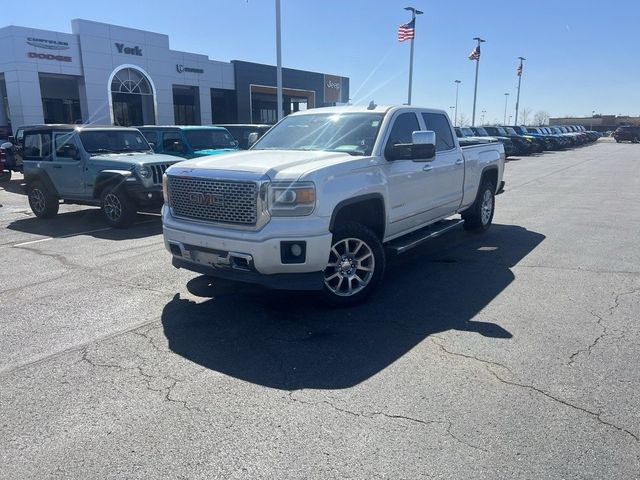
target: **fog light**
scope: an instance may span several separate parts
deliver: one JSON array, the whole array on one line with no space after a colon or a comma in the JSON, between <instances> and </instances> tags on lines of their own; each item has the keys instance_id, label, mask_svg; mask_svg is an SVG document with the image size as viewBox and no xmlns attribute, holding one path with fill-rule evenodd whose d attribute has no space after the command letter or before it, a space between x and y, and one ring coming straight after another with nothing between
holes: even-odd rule
<instances>
[{"instance_id":1,"label":"fog light","mask_svg":"<svg viewBox=\"0 0 640 480\"><path fill-rule=\"evenodd\" d=\"M305 263L306 259L306 241L284 241L280 243L281 262L284 264L298 264Z\"/></svg>"}]
</instances>

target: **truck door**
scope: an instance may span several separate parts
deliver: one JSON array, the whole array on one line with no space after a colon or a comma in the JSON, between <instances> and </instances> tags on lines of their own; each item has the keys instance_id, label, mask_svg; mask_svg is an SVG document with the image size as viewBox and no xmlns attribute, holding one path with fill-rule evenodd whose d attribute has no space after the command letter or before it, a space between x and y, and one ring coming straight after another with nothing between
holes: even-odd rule
<instances>
[{"instance_id":1,"label":"truck door","mask_svg":"<svg viewBox=\"0 0 640 480\"><path fill-rule=\"evenodd\" d=\"M439 218L453 214L459 207L462 201L465 170L464 158L461 149L455 144L449 120L444 114L423 112L422 116L427 130L435 131L436 137L436 157L431 163L432 169L430 173L436 181L429 187L431 191L430 200L434 202L433 217Z\"/></svg>"},{"instance_id":2,"label":"truck door","mask_svg":"<svg viewBox=\"0 0 640 480\"><path fill-rule=\"evenodd\" d=\"M54 133L54 146L53 159L50 167L49 174L58 191L62 196L73 197L80 197L84 196L86 187L84 167L85 163L78 154L79 149L75 140L75 132L61 132L59 133Z\"/></svg>"},{"instance_id":3,"label":"truck door","mask_svg":"<svg viewBox=\"0 0 640 480\"><path fill-rule=\"evenodd\" d=\"M423 162L411 160L395 160L386 162L385 166L389 189L389 205L388 209L389 225L387 233L391 236L414 229L424 223L426 219L434 216L431 211L434 206L435 198L433 192L438 190L437 180L432 171L432 162ZM412 143L412 132L421 130L417 116L414 112L404 112L398 114L394 119L388 135L385 141L385 150L395 143Z\"/></svg>"}]
</instances>

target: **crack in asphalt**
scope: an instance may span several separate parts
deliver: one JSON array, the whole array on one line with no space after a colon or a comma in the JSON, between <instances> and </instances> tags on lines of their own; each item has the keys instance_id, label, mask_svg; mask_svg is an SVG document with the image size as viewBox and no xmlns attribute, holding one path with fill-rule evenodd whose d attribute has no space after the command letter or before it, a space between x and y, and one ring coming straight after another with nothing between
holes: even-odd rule
<instances>
[{"instance_id":1,"label":"crack in asphalt","mask_svg":"<svg viewBox=\"0 0 640 480\"><path fill-rule=\"evenodd\" d=\"M141 364L130 367L126 367L118 364L97 362L89 357L88 346L82 350L82 356L81 360L87 363L94 368L103 368L114 369L119 372L126 372L124 371L136 372L142 378L147 390L163 394L163 401L177 404L190 411L195 411L202 412L200 408L194 406L190 406L186 400L179 399L172 396L173 389L180 384L183 380L174 377L170 375L152 375L144 371L144 365ZM168 380L171 382L167 387L155 388L150 384L155 380Z\"/></svg>"},{"instance_id":2,"label":"crack in asphalt","mask_svg":"<svg viewBox=\"0 0 640 480\"><path fill-rule=\"evenodd\" d=\"M508 385L523 388L538 393L551 400L573 409L590 415L600 423L632 437L635 441L640 443L640 437L636 434L626 428L617 425L602 419L603 412L590 410L586 408L575 405L567 401L557 397L537 387L504 379L490 367L494 366L498 366L507 370L513 375L513 373L509 368L502 364L477 358L472 356L449 351L437 342L432 340L434 344L438 345L442 350L448 354L479 362L484 366L486 370L492 374L499 382Z\"/></svg>"},{"instance_id":3,"label":"crack in asphalt","mask_svg":"<svg viewBox=\"0 0 640 480\"><path fill-rule=\"evenodd\" d=\"M602 316L601 316L590 310L588 311L593 317L597 319L596 323L601 330L601 334L597 336L593 342L592 342L585 348L580 349L573 353L569 358L568 365L573 365L576 361L576 357L582 353L586 353L586 356L590 356L593 349L598 343L607 333L607 327L604 325Z\"/></svg>"},{"instance_id":4,"label":"crack in asphalt","mask_svg":"<svg viewBox=\"0 0 640 480\"><path fill-rule=\"evenodd\" d=\"M482 451L486 453L490 453L489 451L479 446L470 443L462 439L452 432L453 426L451 420L426 420L399 414L391 414L383 411L361 412L354 411L339 407L327 400L323 400L316 402L305 401L294 396L296 391L288 392L288 397L294 402L314 406L325 405L336 411L360 418L372 419L378 416L384 417L391 420L402 420L426 426L437 424L445 426L445 430L448 435L459 443L464 445L470 448Z\"/></svg>"},{"instance_id":5,"label":"crack in asphalt","mask_svg":"<svg viewBox=\"0 0 640 480\"><path fill-rule=\"evenodd\" d=\"M487 366L491 365L503 368L513 375L513 373L510 368L505 365L498 362L493 361L479 358L471 355L455 352L449 350L435 339L442 341L443 340L433 334L430 338L431 342L433 343L446 353L453 356L458 356L467 359L473 360L481 363Z\"/></svg>"}]
</instances>

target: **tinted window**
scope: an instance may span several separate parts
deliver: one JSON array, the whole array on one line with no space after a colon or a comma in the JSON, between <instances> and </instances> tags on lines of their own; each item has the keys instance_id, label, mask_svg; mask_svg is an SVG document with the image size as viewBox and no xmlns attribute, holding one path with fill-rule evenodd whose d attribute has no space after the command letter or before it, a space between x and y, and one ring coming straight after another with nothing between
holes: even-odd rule
<instances>
[{"instance_id":1,"label":"tinted window","mask_svg":"<svg viewBox=\"0 0 640 480\"><path fill-rule=\"evenodd\" d=\"M187 149L182 139L182 135L178 132L163 132L163 139L162 143L163 147L163 151L169 153L179 153L177 154L185 153Z\"/></svg>"},{"instance_id":2,"label":"tinted window","mask_svg":"<svg viewBox=\"0 0 640 480\"><path fill-rule=\"evenodd\" d=\"M235 140L227 130L219 130L204 129L200 130L186 130L185 133L187 140L191 145L194 150L216 149L229 148L236 148Z\"/></svg>"},{"instance_id":3,"label":"tinted window","mask_svg":"<svg viewBox=\"0 0 640 480\"><path fill-rule=\"evenodd\" d=\"M154 145L158 145L158 132L154 131L142 131L141 129L141 132L145 138L149 143L154 143Z\"/></svg>"},{"instance_id":4,"label":"tinted window","mask_svg":"<svg viewBox=\"0 0 640 480\"><path fill-rule=\"evenodd\" d=\"M450 124L446 116L442 114L430 113L424 113L422 114L427 130L435 131L436 137L436 151L445 151L453 149L455 145L452 134L451 133Z\"/></svg>"},{"instance_id":5,"label":"tinted window","mask_svg":"<svg viewBox=\"0 0 640 480\"><path fill-rule=\"evenodd\" d=\"M67 132L69 133L57 134L54 136L54 140L56 155L56 157L61 158L73 158L73 151L72 147L75 147L75 143L73 140L73 132Z\"/></svg>"},{"instance_id":6,"label":"tinted window","mask_svg":"<svg viewBox=\"0 0 640 480\"><path fill-rule=\"evenodd\" d=\"M24 146L23 155L25 159L44 159L51 155L51 133L29 133L24 136Z\"/></svg>"},{"instance_id":7,"label":"tinted window","mask_svg":"<svg viewBox=\"0 0 640 480\"><path fill-rule=\"evenodd\" d=\"M388 139L386 148L396 144L401 144L412 143L412 132L421 130L420 129L417 118L415 114L410 112L406 112L399 115L395 120Z\"/></svg>"},{"instance_id":8,"label":"tinted window","mask_svg":"<svg viewBox=\"0 0 640 480\"><path fill-rule=\"evenodd\" d=\"M81 131L80 138L85 151L91 154L124 152L133 151L148 151L150 147L140 132L136 130L114 130L89 130Z\"/></svg>"}]
</instances>

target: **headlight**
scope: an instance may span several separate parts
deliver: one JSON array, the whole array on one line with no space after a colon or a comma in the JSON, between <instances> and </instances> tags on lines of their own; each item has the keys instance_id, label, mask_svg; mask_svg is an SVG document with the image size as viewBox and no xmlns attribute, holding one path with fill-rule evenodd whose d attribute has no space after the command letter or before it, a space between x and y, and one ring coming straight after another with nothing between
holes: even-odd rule
<instances>
[{"instance_id":1,"label":"headlight","mask_svg":"<svg viewBox=\"0 0 640 480\"><path fill-rule=\"evenodd\" d=\"M162 187L164 203L169 206L168 186L168 178L166 174L163 174L162 181Z\"/></svg>"},{"instance_id":2,"label":"headlight","mask_svg":"<svg viewBox=\"0 0 640 480\"><path fill-rule=\"evenodd\" d=\"M315 187L313 183L309 182L294 182L290 183L273 183L269 185L267 194L268 196L268 207L269 211L272 216L302 216L311 214L315 206Z\"/></svg>"},{"instance_id":3,"label":"headlight","mask_svg":"<svg viewBox=\"0 0 640 480\"><path fill-rule=\"evenodd\" d=\"M152 177L151 176L151 171L148 166L142 165L137 166L137 171L140 177L144 179Z\"/></svg>"}]
</instances>

